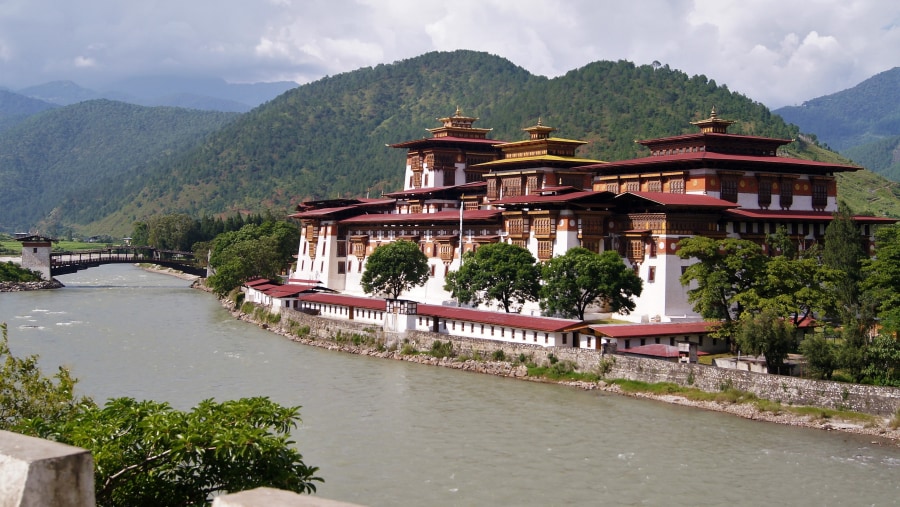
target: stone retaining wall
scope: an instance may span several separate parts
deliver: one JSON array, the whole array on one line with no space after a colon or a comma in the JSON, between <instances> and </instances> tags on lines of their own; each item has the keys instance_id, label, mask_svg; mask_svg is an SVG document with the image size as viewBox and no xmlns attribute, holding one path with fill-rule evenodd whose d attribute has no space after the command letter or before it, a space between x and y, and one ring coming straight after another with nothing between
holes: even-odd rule
<instances>
[{"instance_id":1,"label":"stone retaining wall","mask_svg":"<svg viewBox=\"0 0 900 507\"><path fill-rule=\"evenodd\" d=\"M684 364L618 355L603 355L597 350L562 347L545 347L525 343L521 344L469 338L462 338L429 332L411 331L404 336L393 335L374 325L327 319L288 310L282 312L282 320L279 326L282 334L289 334L291 320L309 328L309 338L333 342L339 330L343 336L356 334L382 341L387 348L398 349L408 344L420 351L429 351L435 341L452 342L454 351L458 356L479 357L489 360L497 350L502 350L506 359L513 360L523 354L528 362L545 365L551 353L560 360L573 362L579 371L602 373L604 377L654 382L668 382L714 392L730 387L753 393L759 397L792 405L803 405L850 410L889 417L900 410L900 388L862 385L766 374L695 364ZM505 367L490 361L475 361L455 362L417 355L413 361L507 376L524 376L523 368ZM395 358L397 352L373 353L369 354ZM355 353L366 353L361 347Z\"/></svg>"}]
</instances>

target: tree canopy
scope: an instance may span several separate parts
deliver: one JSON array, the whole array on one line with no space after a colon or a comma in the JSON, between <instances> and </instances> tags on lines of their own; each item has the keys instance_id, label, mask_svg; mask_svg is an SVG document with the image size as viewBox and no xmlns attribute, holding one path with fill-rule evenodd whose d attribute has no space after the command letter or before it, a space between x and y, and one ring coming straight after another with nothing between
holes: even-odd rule
<instances>
[{"instance_id":1,"label":"tree canopy","mask_svg":"<svg viewBox=\"0 0 900 507\"><path fill-rule=\"evenodd\" d=\"M384 245L378 246L366 260L364 273L361 278L361 285L366 294L383 294L392 299L397 299L402 293L425 283L428 279L430 273L427 258L415 243L407 240L398 240Z\"/></svg>"},{"instance_id":2,"label":"tree canopy","mask_svg":"<svg viewBox=\"0 0 900 507\"><path fill-rule=\"evenodd\" d=\"M445 287L460 303L469 303L478 305L496 302L508 313L513 311L518 312L526 302L538 300L540 271L532 254L526 249L512 244L500 242L483 245L474 252L466 252L463 257L461 267L456 271L450 272L446 278Z\"/></svg>"},{"instance_id":3,"label":"tree canopy","mask_svg":"<svg viewBox=\"0 0 900 507\"><path fill-rule=\"evenodd\" d=\"M207 279L207 285L219 294L225 294L242 283L254 277L277 278L281 271L292 262L300 237L297 227L286 222L266 222L261 225L247 224L237 231L223 233L214 239L211 247L210 264L216 272Z\"/></svg>"},{"instance_id":4,"label":"tree canopy","mask_svg":"<svg viewBox=\"0 0 900 507\"><path fill-rule=\"evenodd\" d=\"M290 437L290 432L300 422L299 407L284 407L263 396L222 402L205 400L189 411L175 410L165 402L139 401L129 398L110 399L101 408L89 398L74 395L76 380L63 367L52 377L45 376L37 364L38 356L16 357L9 349L6 323L0 323L0 428L58 441L90 450L93 457L96 500L99 506L206 505L217 492L234 492L264 486L311 494L322 479L316 476L318 468L306 465Z\"/></svg>"},{"instance_id":5,"label":"tree canopy","mask_svg":"<svg viewBox=\"0 0 900 507\"><path fill-rule=\"evenodd\" d=\"M751 241L729 238L719 240L701 236L683 239L679 244L678 256L683 259L694 258L698 261L686 267L681 277L681 283L686 286L696 282L696 286L687 291L689 302L693 304L695 309L703 318L722 320L729 324L737 320L742 310L738 299L739 295L759 286L763 276L766 261L761 246Z\"/></svg>"},{"instance_id":6,"label":"tree canopy","mask_svg":"<svg viewBox=\"0 0 900 507\"><path fill-rule=\"evenodd\" d=\"M616 252L606 251L598 254L584 248L579 247L568 250L564 255L554 257L542 266L542 283L540 291L540 304L543 311L568 317L573 317L583 320L586 308L594 303L600 303L608 307L612 312L629 313L634 309L635 304L632 298L641 295L643 282L633 271L628 268Z\"/></svg>"}]
</instances>

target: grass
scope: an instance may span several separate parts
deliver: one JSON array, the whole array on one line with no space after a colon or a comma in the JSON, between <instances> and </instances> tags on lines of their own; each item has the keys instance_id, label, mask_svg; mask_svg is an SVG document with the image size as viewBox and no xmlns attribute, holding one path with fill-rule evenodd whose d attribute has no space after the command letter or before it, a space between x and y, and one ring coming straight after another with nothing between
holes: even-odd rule
<instances>
[{"instance_id":1,"label":"grass","mask_svg":"<svg viewBox=\"0 0 900 507\"><path fill-rule=\"evenodd\" d=\"M77 241L60 241L53 244L52 249L55 252L63 252L85 250L92 250L106 248L107 243L92 243ZM4 256L17 257L21 256L21 250L22 246L20 242L11 239L0 240L0 256Z\"/></svg>"},{"instance_id":2,"label":"grass","mask_svg":"<svg viewBox=\"0 0 900 507\"><path fill-rule=\"evenodd\" d=\"M623 392L630 393L641 392L659 396L668 395L676 395L692 401L711 401L721 403L742 404L746 403L754 405L758 410L775 414L787 413L819 419L833 419L859 423L866 425L875 425L878 417L872 415L848 410L806 406L792 406L784 405L777 401L759 398L755 394L725 386L720 392L707 392L696 388L684 387L669 382L653 383L621 379L609 381L618 385ZM900 428L900 408L891 422Z\"/></svg>"}]
</instances>

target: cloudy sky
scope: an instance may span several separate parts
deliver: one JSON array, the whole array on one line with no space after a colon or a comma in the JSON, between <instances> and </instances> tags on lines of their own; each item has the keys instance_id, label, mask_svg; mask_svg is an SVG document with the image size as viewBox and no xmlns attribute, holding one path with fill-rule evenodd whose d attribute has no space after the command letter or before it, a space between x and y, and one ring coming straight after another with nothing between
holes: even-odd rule
<instances>
[{"instance_id":1,"label":"cloudy sky","mask_svg":"<svg viewBox=\"0 0 900 507\"><path fill-rule=\"evenodd\" d=\"M472 49L502 56L536 74L554 77L597 60L628 60L640 65L658 61L691 75L702 74L774 109L849 88L875 74L900 65L900 2L881 0L307 0L0 0L0 85L15 89L55 80L69 80L97 90L113 80L138 75L197 75L221 77L233 83L290 80L303 84L322 77L382 63L389 63L437 50Z\"/></svg>"}]
</instances>

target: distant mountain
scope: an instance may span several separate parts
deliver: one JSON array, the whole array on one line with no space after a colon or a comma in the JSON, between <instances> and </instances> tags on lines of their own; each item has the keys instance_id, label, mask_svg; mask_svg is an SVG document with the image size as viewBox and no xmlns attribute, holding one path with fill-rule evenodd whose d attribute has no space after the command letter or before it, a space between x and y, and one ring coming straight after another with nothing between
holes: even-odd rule
<instances>
[{"instance_id":1,"label":"distant mountain","mask_svg":"<svg viewBox=\"0 0 900 507\"><path fill-rule=\"evenodd\" d=\"M4 131L32 115L57 107L57 106L48 102L29 97L4 89L0 91L0 132Z\"/></svg>"},{"instance_id":2,"label":"distant mountain","mask_svg":"<svg viewBox=\"0 0 900 507\"><path fill-rule=\"evenodd\" d=\"M801 158L841 160L839 156L803 140L796 126L787 125L765 107L703 76L690 76L666 66L636 66L629 62L595 62L553 79L536 76L502 58L478 51L434 52L388 65L364 68L297 87L215 129L211 124L207 135L179 138L178 148L135 157L127 142L142 146L142 137L168 127L152 120L152 128L114 137L114 149L102 151L104 172L90 185L92 152L105 146L100 135L84 141L75 135L93 122L102 122L103 115L91 115L81 126L72 124L79 109L66 110L67 122L45 113L26 130L17 128L14 140L0 135L0 188L4 188L3 175L11 170L19 175L17 191L0 208L26 207L37 191L28 186L25 170L59 177L42 179L40 185L54 190L53 209L16 218L21 221L42 217L43 226L70 226L89 234L129 234L133 222L162 213L229 215L236 211L287 214L302 200L379 194L401 189L406 152L385 145L429 136L427 129L440 125L434 118L453 114L458 105L464 114L480 117L477 127L493 128L491 139L510 141L526 139L523 129L540 121L558 129L557 136L588 141L578 155L607 160L618 160L646 154L636 140L697 131L689 122L706 118L714 104L721 117L737 121L730 131L745 134L802 139L787 149ZM900 187L866 171L839 177L842 195L856 211L900 216ZM3 157L6 149L18 149L26 163L11 167ZM72 140L51 150L56 156L45 160L43 143L54 143L59 138ZM65 186L77 174L81 190L65 192L53 186ZM150 122L132 115L132 123L118 122L119 127ZM116 153L132 158L119 164ZM126 185L115 179L127 173Z\"/></svg>"},{"instance_id":3,"label":"distant mountain","mask_svg":"<svg viewBox=\"0 0 900 507\"><path fill-rule=\"evenodd\" d=\"M784 107L773 111L786 121L798 125L801 131L814 134L819 141L873 170L882 174L892 175L894 180L899 180L896 160L889 154L897 149L900 132L900 66L873 76L854 87L834 94L810 100L799 106ZM872 149L879 152L871 156Z\"/></svg>"},{"instance_id":4,"label":"distant mountain","mask_svg":"<svg viewBox=\"0 0 900 507\"><path fill-rule=\"evenodd\" d=\"M95 100L52 109L31 116L0 135L0 210L0 231L27 230L42 222L48 232L58 232L62 226L89 222L117 212L110 204L140 191L145 184L151 167L191 146L196 146L206 135L223 127L238 117L235 113L207 112L168 107L150 108L106 100Z\"/></svg>"},{"instance_id":5,"label":"distant mountain","mask_svg":"<svg viewBox=\"0 0 900 507\"><path fill-rule=\"evenodd\" d=\"M70 105L87 100L104 99L114 100L148 106L169 106L228 112L245 112L297 86L294 82L255 83L251 84L233 84L217 78L190 78L159 76L144 76L120 81L106 87L102 92L85 88L70 81L55 81L19 90L20 94L58 105Z\"/></svg>"},{"instance_id":6,"label":"distant mountain","mask_svg":"<svg viewBox=\"0 0 900 507\"><path fill-rule=\"evenodd\" d=\"M54 81L18 90L18 93L33 98L53 104L61 106L69 105L84 101L105 98L102 94L90 89L84 88L71 81Z\"/></svg>"}]
</instances>

